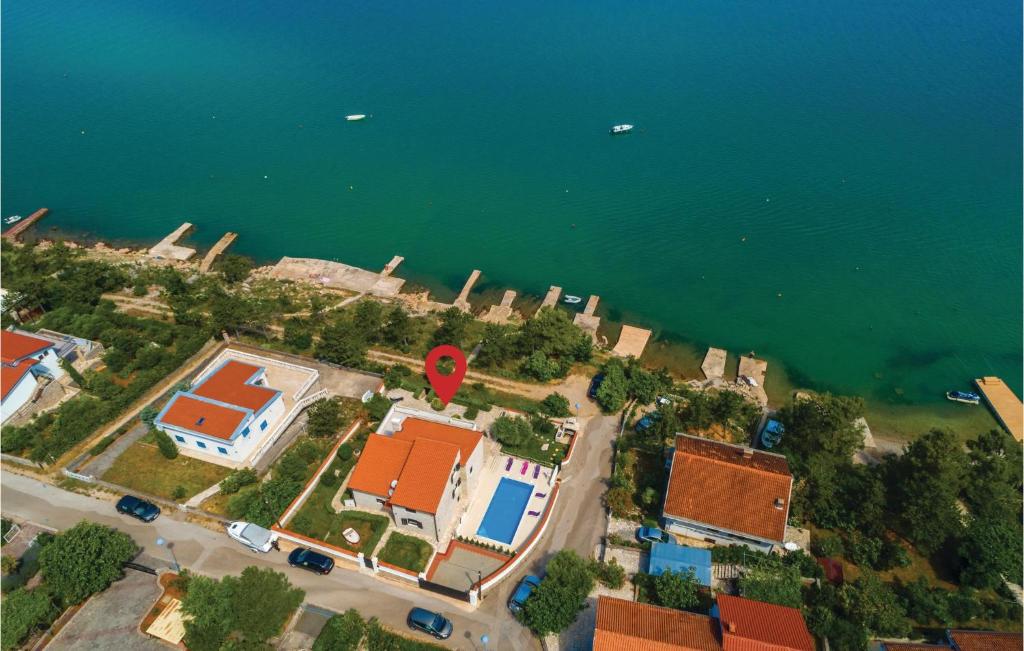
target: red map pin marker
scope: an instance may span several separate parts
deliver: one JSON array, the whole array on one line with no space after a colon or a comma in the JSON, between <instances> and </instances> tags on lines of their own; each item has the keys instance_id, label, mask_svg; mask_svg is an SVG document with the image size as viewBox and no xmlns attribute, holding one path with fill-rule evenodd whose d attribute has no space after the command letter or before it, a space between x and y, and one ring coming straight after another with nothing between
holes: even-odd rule
<instances>
[{"instance_id":1,"label":"red map pin marker","mask_svg":"<svg viewBox=\"0 0 1024 651\"><path fill-rule=\"evenodd\" d=\"M462 351L452 345L442 345L434 348L427 355L425 361L425 371L432 388L443 404L447 405L454 396L461 385L467 369L467 362ZM454 359L455 365L454 371L449 375L445 375L439 372L437 368L438 362L445 357Z\"/></svg>"}]
</instances>

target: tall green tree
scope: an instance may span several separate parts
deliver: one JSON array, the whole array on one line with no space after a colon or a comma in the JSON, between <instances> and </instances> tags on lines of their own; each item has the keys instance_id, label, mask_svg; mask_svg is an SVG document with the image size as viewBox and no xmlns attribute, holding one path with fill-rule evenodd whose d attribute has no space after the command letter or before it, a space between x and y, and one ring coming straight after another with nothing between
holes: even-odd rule
<instances>
[{"instance_id":1,"label":"tall green tree","mask_svg":"<svg viewBox=\"0 0 1024 651\"><path fill-rule=\"evenodd\" d=\"M84 521L57 535L52 542L44 547L39 556L41 572L47 586L65 607L79 603L94 593L104 590L114 581L122 577L122 565L135 556L138 550L133 540L126 534L96 523Z\"/></svg>"},{"instance_id":2,"label":"tall green tree","mask_svg":"<svg viewBox=\"0 0 1024 651\"><path fill-rule=\"evenodd\" d=\"M519 417L511 417L507 415L502 415L495 420L491 427L491 432L495 439L504 444L512 446L521 446L533 436L533 432L529 422L523 418Z\"/></svg>"},{"instance_id":3,"label":"tall green tree","mask_svg":"<svg viewBox=\"0 0 1024 651\"><path fill-rule=\"evenodd\" d=\"M802 605L802 582L798 567L771 563L765 564L751 568L739 579L739 586L740 594L746 598L797 608Z\"/></svg>"},{"instance_id":4,"label":"tall green tree","mask_svg":"<svg viewBox=\"0 0 1024 651\"><path fill-rule=\"evenodd\" d=\"M700 587L692 569L684 572L665 571L654 579L655 594L660 605L681 610L693 607L700 603L699 591Z\"/></svg>"},{"instance_id":5,"label":"tall green tree","mask_svg":"<svg viewBox=\"0 0 1024 651\"><path fill-rule=\"evenodd\" d=\"M382 329L384 322L383 306L377 301L370 299L366 299L359 302L356 306L353 316L353 322L354 326L363 336L365 340L371 343L379 342L382 338Z\"/></svg>"},{"instance_id":6,"label":"tall green tree","mask_svg":"<svg viewBox=\"0 0 1024 651\"><path fill-rule=\"evenodd\" d=\"M316 347L316 356L326 361L342 365L358 367L364 363L369 344L364 335L350 320L342 318L327 326L322 333L321 338Z\"/></svg>"},{"instance_id":7,"label":"tall green tree","mask_svg":"<svg viewBox=\"0 0 1024 651\"><path fill-rule=\"evenodd\" d=\"M809 396L795 397L779 411L778 418L785 427L786 433L777 449L786 455L795 471L799 471L806 467L812 457L824 457L840 463L848 462L855 451L863 447L863 433L856 422L864 413L863 401L859 398L835 396L826 393Z\"/></svg>"},{"instance_id":8,"label":"tall green tree","mask_svg":"<svg viewBox=\"0 0 1024 651\"><path fill-rule=\"evenodd\" d=\"M979 588L995 588L1001 585L1005 578L1018 583L1022 574L1022 531L1019 521L988 514L971 517L958 548L962 569L960 577L962 583Z\"/></svg>"},{"instance_id":9,"label":"tall green tree","mask_svg":"<svg viewBox=\"0 0 1024 651\"><path fill-rule=\"evenodd\" d=\"M525 622L537 635L542 636L564 630L575 620L594 584L594 580L587 561L571 550L562 550L553 556L546 568L546 575L539 586L526 602L522 615Z\"/></svg>"},{"instance_id":10,"label":"tall green tree","mask_svg":"<svg viewBox=\"0 0 1024 651\"><path fill-rule=\"evenodd\" d=\"M31 590L19 588L5 596L0 614L0 648L6 651L16 649L31 632L47 625L56 617L58 611L52 602L51 596L44 585Z\"/></svg>"},{"instance_id":11,"label":"tall green tree","mask_svg":"<svg viewBox=\"0 0 1024 651\"><path fill-rule=\"evenodd\" d=\"M621 410L625 404L628 397L628 383L622 363L616 359L611 359L603 368L604 377L596 395L597 402L605 412L612 413Z\"/></svg>"},{"instance_id":12,"label":"tall green tree","mask_svg":"<svg viewBox=\"0 0 1024 651\"><path fill-rule=\"evenodd\" d=\"M446 345L461 347L465 339L469 323L473 320L472 316L456 307L451 307L440 313L439 325L432 338L432 346Z\"/></svg>"},{"instance_id":13,"label":"tall green tree","mask_svg":"<svg viewBox=\"0 0 1024 651\"><path fill-rule=\"evenodd\" d=\"M407 351L411 345L415 331L413 322L408 313L401 305L397 305L388 313L387 321L382 334L384 342L401 350Z\"/></svg>"},{"instance_id":14,"label":"tall green tree","mask_svg":"<svg viewBox=\"0 0 1024 651\"><path fill-rule=\"evenodd\" d=\"M307 411L307 430L310 436L317 437L328 437L336 433L342 425L342 416L340 404L336 400L330 399L317 400Z\"/></svg>"}]
</instances>

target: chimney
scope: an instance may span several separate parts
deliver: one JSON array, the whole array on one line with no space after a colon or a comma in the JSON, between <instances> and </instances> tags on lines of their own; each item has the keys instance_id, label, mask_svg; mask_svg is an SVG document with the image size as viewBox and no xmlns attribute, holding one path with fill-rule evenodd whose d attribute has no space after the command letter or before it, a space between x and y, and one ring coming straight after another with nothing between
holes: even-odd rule
<instances>
[{"instance_id":1,"label":"chimney","mask_svg":"<svg viewBox=\"0 0 1024 651\"><path fill-rule=\"evenodd\" d=\"M779 510L782 510L784 505L784 501L781 497L777 497L774 502L774 507Z\"/></svg>"},{"instance_id":2,"label":"chimney","mask_svg":"<svg viewBox=\"0 0 1024 651\"><path fill-rule=\"evenodd\" d=\"M726 624L726 628L729 633L735 633L736 631L736 626L735 622L727 622Z\"/></svg>"}]
</instances>

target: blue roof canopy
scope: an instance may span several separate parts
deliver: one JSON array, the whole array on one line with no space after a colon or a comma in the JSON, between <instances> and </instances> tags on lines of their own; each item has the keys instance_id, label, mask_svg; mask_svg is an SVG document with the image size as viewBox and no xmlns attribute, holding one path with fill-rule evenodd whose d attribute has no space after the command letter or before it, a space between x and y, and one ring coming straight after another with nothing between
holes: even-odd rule
<instances>
[{"instance_id":1,"label":"blue roof canopy","mask_svg":"<svg viewBox=\"0 0 1024 651\"><path fill-rule=\"evenodd\" d=\"M697 580L702 585L711 586L711 569L712 559L710 550L690 547L671 543L652 543L648 573L657 576L669 571L683 573L693 570Z\"/></svg>"}]
</instances>

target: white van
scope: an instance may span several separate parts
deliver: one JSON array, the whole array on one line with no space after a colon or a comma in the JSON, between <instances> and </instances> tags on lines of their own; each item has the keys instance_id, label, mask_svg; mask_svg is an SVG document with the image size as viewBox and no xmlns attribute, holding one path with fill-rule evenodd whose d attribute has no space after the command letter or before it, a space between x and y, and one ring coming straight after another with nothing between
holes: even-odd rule
<instances>
[{"instance_id":1,"label":"white van","mask_svg":"<svg viewBox=\"0 0 1024 651\"><path fill-rule=\"evenodd\" d=\"M258 552L265 553L276 547L278 535L269 530L252 523L242 522L231 522L227 529L228 535L252 550Z\"/></svg>"}]
</instances>

